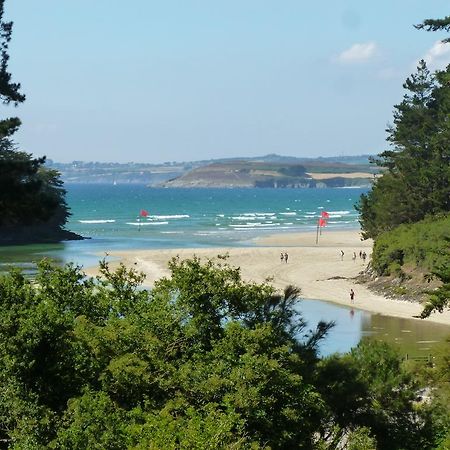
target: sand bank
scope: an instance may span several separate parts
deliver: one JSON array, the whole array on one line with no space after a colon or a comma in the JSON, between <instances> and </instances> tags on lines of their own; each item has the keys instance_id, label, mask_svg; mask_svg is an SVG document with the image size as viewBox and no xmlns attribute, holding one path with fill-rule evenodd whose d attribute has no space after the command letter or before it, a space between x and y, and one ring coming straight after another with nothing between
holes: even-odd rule
<instances>
[{"instance_id":1,"label":"sand bank","mask_svg":"<svg viewBox=\"0 0 450 450\"><path fill-rule=\"evenodd\" d=\"M203 248L187 249L143 250L123 252L112 252L112 256L116 257L128 267L133 267L145 273L147 286L152 286L155 280L170 275L166 263L173 257L177 255L184 259L197 255L201 258L214 258L218 255L229 254L228 264L240 267L244 279L259 282L271 277L271 283L278 289L283 289L288 283L301 287L303 298L323 300L351 306L349 292L352 288L355 292L354 307L375 313L406 318L411 318L420 314L422 307L416 303L389 299L372 292L366 287L351 280L363 270L370 259L372 248L372 241L361 241L359 231L334 231L325 230L316 245L316 232L271 235L255 240L255 247ZM450 311L440 314L434 314L426 320L450 325ZM289 256L288 263L280 261L280 252L287 252ZM368 256L365 264L359 257L360 250L366 252ZM88 275L97 275L96 269L87 269ZM354 251L357 255L356 260L351 259ZM340 250L345 253L341 261ZM112 265L117 265L117 260Z\"/></svg>"}]
</instances>

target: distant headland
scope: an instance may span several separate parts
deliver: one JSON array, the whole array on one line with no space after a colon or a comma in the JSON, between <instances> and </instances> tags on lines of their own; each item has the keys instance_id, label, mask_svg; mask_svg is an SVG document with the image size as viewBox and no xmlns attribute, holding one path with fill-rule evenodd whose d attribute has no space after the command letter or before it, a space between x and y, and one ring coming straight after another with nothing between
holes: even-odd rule
<instances>
[{"instance_id":1,"label":"distant headland","mask_svg":"<svg viewBox=\"0 0 450 450\"><path fill-rule=\"evenodd\" d=\"M59 171L64 182L69 183L130 184L145 184L152 187L201 188L211 187L224 188L313 188L336 187L370 187L380 168L370 162L371 155L303 158L270 154L259 157L246 157L180 162L166 162L161 164L92 162L74 161L70 163L58 163L48 160L47 165Z\"/></svg>"}]
</instances>

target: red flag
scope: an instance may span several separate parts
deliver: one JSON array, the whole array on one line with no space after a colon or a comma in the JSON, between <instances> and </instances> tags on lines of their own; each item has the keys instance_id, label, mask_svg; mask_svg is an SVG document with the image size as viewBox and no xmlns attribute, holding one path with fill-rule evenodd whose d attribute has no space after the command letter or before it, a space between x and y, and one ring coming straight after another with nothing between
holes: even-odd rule
<instances>
[{"instance_id":1,"label":"red flag","mask_svg":"<svg viewBox=\"0 0 450 450\"><path fill-rule=\"evenodd\" d=\"M149 214L148 211L147 211L143 209L140 212L140 216L143 217L148 217Z\"/></svg>"},{"instance_id":2,"label":"red flag","mask_svg":"<svg viewBox=\"0 0 450 450\"><path fill-rule=\"evenodd\" d=\"M318 223L319 225L319 227L323 227L326 226L326 220L322 218L320 218Z\"/></svg>"},{"instance_id":3,"label":"red flag","mask_svg":"<svg viewBox=\"0 0 450 450\"><path fill-rule=\"evenodd\" d=\"M329 218L329 213L325 211L322 211L321 216L322 218L327 219Z\"/></svg>"}]
</instances>

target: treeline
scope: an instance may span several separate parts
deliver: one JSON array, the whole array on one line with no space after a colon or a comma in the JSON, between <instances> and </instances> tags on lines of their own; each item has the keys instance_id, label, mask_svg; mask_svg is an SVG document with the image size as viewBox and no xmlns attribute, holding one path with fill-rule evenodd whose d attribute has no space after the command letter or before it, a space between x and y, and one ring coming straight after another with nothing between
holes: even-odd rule
<instances>
[{"instance_id":1,"label":"treeline","mask_svg":"<svg viewBox=\"0 0 450 450\"><path fill-rule=\"evenodd\" d=\"M157 281L152 291L141 290L142 276L123 267L114 272L102 262L102 279L90 280L76 267L56 268L43 261L33 283L18 272L0 276L0 448L31 449L51 448L66 449L302 449L331 450L342 448L357 450L444 449L450 444L448 392L443 381L448 360L438 359L438 365L422 378L413 376L397 353L386 344L369 341L362 343L346 355L319 358L318 347L332 327L331 323L306 324L298 310L298 290L290 286L279 296L269 284L243 283L239 271L225 263L201 262L195 258L184 262L174 258L170 264L171 277ZM430 374L439 393L422 402L423 388L430 385Z\"/></svg>"},{"instance_id":2,"label":"treeline","mask_svg":"<svg viewBox=\"0 0 450 450\"><path fill-rule=\"evenodd\" d=\"M425 62L421 60L416 71L404 84L406 91L402 102L394 107L394 123L387 129L390 148L373 161L385 170L369 193L362 196L358 207L364 237L376 239L371 263L379 276L396 272L401 275L404 264L413 264L419 268L428 270L431 275L441 280L442 286L437 293L432 293L431 301L422 315L427 316L434 310L442 311L450 302L450 257L448 253L448 244L450 240L449 216L450 206L450 65L431 74ZM443 19L426 21L416 28L450 31L450 16ZM411 225L405 228L404 224Z\"/></svg>"},{"instance_id":3,"label":"treeline","mask_svg":"<svg viewBox=\"0 0 450 450\"><path fill-rule=\"evenodd\" d=\"M427 69L425 61L421 61L416 74L407 79L404 86L407 91L402 102L395 106L393 126L388 129L388 141L393 148L382 153L375 161L378 166L386 168L384 174L377 180L369 193L363 196L358 207L365 238L375 238L384 232L390 230L403 223L415 223L431 215L450 212L450 124L448 120L450 112L450 66L433 74Z\"/></svg>"},{"instance_id":4,"label":"treeline","mask_svg":"<svg viewBox=\"0 0 450 450\"><path fill-rule=\"evenodd\" d=\"M45 158L35 158L30 154L17 150L16 146L12 139L12 135L17 131L21 124L20 120L16 117L0 120L0 245L15 243L49 241L78 238L78 236L63 229L69 215L68 207L65 201L65 193L58 172L44 167ZM4 21L4 0L0 0L0 100L5 104L12 104L16 106L25 101L25 96L21 92L21 85L12 81L12 77L8 70L8 47L11 37L13 23Z\"/></svg>"}]
</instances>

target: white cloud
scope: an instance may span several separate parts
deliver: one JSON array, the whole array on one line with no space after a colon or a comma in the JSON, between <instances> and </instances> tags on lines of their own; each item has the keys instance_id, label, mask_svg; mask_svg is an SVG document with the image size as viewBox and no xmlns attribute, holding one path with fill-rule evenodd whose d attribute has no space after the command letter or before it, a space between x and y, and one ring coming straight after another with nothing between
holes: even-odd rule
<instances>
[{"instance_id":1,"label":"white cloud","mask_svg":"<svg viewBox=\"0 0 450 450\"><path fill-rule=\"evenodd\" d=\"M450 64L450 43L443 43L440 41L436 41L430 49L426 53L423 58L426 62L428 67L433 70L440 69L444 68L447 64Z\"/></svg>"},{"instance_id":2,"label":"white cloud","mask_svg":"<svg viewBox=\"0 0 450 450\"><path fill-rule=\"evenodd\" d=\"M336 60L341 63L350 63L365 62L371 59L375 55L377 50L377 46L375 42L369 42L365 43L355 43L349 48L345 50L337 56Z\"/></svg>"}]
</instances>

